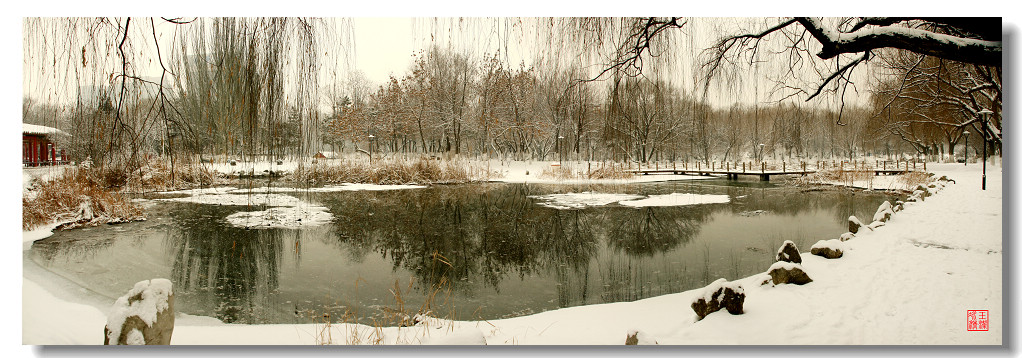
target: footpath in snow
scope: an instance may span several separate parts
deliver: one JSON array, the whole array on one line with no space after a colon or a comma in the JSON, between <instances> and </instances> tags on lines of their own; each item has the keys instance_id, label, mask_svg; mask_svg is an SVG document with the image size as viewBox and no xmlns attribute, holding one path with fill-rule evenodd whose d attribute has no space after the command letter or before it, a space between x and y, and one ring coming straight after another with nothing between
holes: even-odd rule
<instances>
[{"instance_id":1,"label":"footpath in snow","mask_svg":"<svg viewBox=\"0 0 1022 358\"><path fill-rule=\"evenodd\" d=\"M937 177L944 175L957 182L920 202L909 203L885 225L873 231L863 228L856 237L843 243L844 257L831 260L809 254L809 247L801 247L802 266L814 281L805 285L761 285L765 273L738 280L745 292L744 315L732 315L722 310L698 321L689 304L704 293L703 288L631 302L572 307L509 319L485 321L450 321L429 318L412 327L388 327L380 329L362 325L336 324L232 325L189 317L179 320L171 342L178 345L233 344L262 345L321 344L360 344L623 345L628 332L640 331L639 344L684 345L821 345L1001 345L1004 320L1002 296L1002 177L1000 168L990 167L986 191L981 191L979 166L930 165ZM28 344L101 344L106 308L83 303L74 289L51 290L41 281L48 280L27 262L23 291L23 343ZM966 310L989 310L989 331L967 331ZM26 251L30 241L49 235L45 231L25 232Z\"/></svg>"}]
</instances>

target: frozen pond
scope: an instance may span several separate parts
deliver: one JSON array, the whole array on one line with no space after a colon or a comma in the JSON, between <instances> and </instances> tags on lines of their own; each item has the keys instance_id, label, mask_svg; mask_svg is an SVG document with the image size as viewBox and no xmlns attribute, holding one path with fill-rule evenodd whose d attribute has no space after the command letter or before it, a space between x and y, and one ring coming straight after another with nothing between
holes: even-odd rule
<instances>
[{"instance_id":1,"label":"frozen pond","mask_svg":"<svg viewBox=\"0 0 1022 358\"><path fill-rule=\"evenodd\" d=\"M755 181L709 180L617 185L468 184L397 190L353 191L299 190L279 193L299 200L298 208L321 210L322 225L253 229L232 225L227 217L242 212L269 211L270 207L248 205L242 200L226 206L184 201L149 201L149 221L60 232L33 244L30 256L37 264L111 298L111 302L141 280L162 277L174 282L178 311L239 323L298 323L342 320L393 325L396 312L415 313L428 304L433 315L468 320L508 317L579 305L635 300L700 287L721 277L734 279L765 271L783 240L792 240L805 252L816 240L837 238L845 229L848 215L869 218L887 195L837 190L807 191ZM249 190L247 195L258 196L259 190Z\"/></svg>"}]
</instances>

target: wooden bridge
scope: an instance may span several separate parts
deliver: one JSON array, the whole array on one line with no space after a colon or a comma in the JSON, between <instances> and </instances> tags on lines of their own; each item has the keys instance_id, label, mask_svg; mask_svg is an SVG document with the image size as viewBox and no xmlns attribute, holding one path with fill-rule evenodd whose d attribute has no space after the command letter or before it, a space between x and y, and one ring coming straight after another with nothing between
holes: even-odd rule
<instances>
[{"instance_id":1,"label":"wooden bridge","mask_svg":"<svg viewBox=\"0 0 1022 358\"><path fill-rule=\"evenodd\" d=\"M692 170L678 169L657 169L650 168L644 169L627 170L630 172L643 175L656 174L693 175L700 175L704 176L715 175L726 175L727 179L737 180L739 175L755 176L759 176L761 181L769 181L770 176L779 175L805 175L815 173L817 170L775 170L753 171L732 170L718 169L714 170L710 169L696 169Z\"/></svg>"},{"instance_id":2,"label":"wooden bridge","mask_svg":"<svg viewBox=\"0 0 1022 358\"><path fill-rule=\"evenodd\" d=\"M759 176L761 181L770 181L770 176L781 175L806 175L816 173L818 170L806 169L803 165L803 169L797 169L767 170L763 168L759 170L731 169L732 168L695 169L673 168L650 168L626 170L628 172L644 175L657 174L692 175L700 175L704 176L715 175L724 175L730 180L737 180L739 175L750 176ZM872 172L874 176L887 175L898 175L915 171L906 168L898 169L894 169L863 168L861 169L855 169L845 170L845 172Z\"/></svg>"}]
</instances>

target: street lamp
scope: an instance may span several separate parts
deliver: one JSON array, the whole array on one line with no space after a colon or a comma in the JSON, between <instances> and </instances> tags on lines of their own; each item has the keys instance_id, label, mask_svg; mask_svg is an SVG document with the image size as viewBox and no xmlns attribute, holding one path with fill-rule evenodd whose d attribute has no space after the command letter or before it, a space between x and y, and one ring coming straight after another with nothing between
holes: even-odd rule
<instances>
[{"instance_id":1,"label":"street lamp","mask_svg":"<svg viewBox=\"0 0 1022 358\"><path fill-rule=\"evenodd\" d=\"M373 143L375 139L375 136L371 134L368 135L369 147L370 165L372 165Z\"/></svg>"},{"instance_id":2,"label":"street lamp","mask_svg":"<svg viewBox=\"0 0 1022 358\"><path fill-rule=\"evenodd\" d=\"M564 140L564 136L558 135L557 140L557 147L558 151L559 161L558 166L562 165L563 157L563 153L562 155L563 149L560 143L563 138Z\"/></svg>"},{"instance_id":3,"label":"street lamp","mask_svg":"<svg viewBox=\"0 0 1022 358\"><path fill-rule=\"evenodd\" d=\"M984 131L982 136L983 142L983 163L982 186L982 190L986 190L986 160L987 155L986 151L987 143L985 132L987 123L989 123L989 116L994 113L988 109L984 109L978 113L981 115L984 122L981 127Z\"/></svg>"},{"instance_id":4,"label":"street lamp","mask_svg":"<svg viewBox=\"0 0 1022 358\"><path fill-rule=\"evenodd\" d=\"M965 162L964 160L965 165L963 166L967 166L968 160L968 137L970 133L969 131L964 131L965 141L965 145L964 154Z\"/></svg>"}]
</instances>

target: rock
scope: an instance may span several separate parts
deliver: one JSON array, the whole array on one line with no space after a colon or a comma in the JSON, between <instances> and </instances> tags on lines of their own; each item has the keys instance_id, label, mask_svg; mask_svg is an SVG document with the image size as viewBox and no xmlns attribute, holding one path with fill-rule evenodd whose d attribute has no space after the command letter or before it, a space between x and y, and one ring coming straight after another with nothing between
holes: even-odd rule
<instances>
[{"instance_id":1,"label":"rock","mask_svg":"<svg viewBox=\"0 0 1022 358\"><path fill-rule=\"evenodd\" d=\"M878 208L876 212L873 217L873 221L879 221L884 222L888 221L892 217L894 212L891 208L891 205L889 201L884 201Z\"/></svg>"},{"instance_id":2,"label":"rock","mask_svg":"<svg viewBox=\"0 0 1022 358\"><path fill-rule=\"evenodd\" d=\"M839 241L846 241L850 240L855 237L855 234L854 234L850 232L846 232L839 237Z\"/></svg>"},{"instance_id":3,"label":"rock","mask_svg":"<svg viewBox=\"0 0 1022 358\"><path fill-rule=\"evenodd\" d=\"M919 201L917 196L912 195L914 196L910 196L904 201L908 202L912 202L913 203Z\"/></svg>"},{"instance_id":4,"label":"rock","mask_svg":"<svg viewBox=\"0 0 1022 358\"><path fill-rule=\"evenodd\" d=\"M172 283L166 279L154 279L138 282L127 294L117 299L108 315L107 324L104 328L104 345L126 345L130 344L147 345L169 345L174 327L174 298L172 290Z\"/></svg>"},{"instance_id":5,"label":"rock","mask_svg":"<svg viewBox=\"0 0 1022 358\"><path fill-rule=\"evenodd\" d=\"M633 329L628 331L626 335L625 345L655 345L659 343L647 334L641 331Z\"/></svg>"},{"instance_id":6,"label":"rock","mask_svg":"<svg viewBox=\"0 0 1022 358\"><path fill-rule=\"evenodd\" d=\"M864 225L862 223L857 217L853 216L849 216L848 221L848 228L849 232L853 234L858 233L859 228Z\"/></svg>"},{"instance_id":7,"label":"rock","mask_svg":"<svg viewBox=\"0 0 1022 358\"><path fill-rule=\"evenodd\" d=\"M798 263L801 263L802 261L800 254L796 246L792 241L786 240L779 249L774 260L779 261Z\"/></svg>"},{"instance_id":8,"label":"rock","mask_svg":"<svg viewBox=\"0 0 1022 358\"><path fill-rule=\"evenodd\" d=\"M697 320L701 320L708 315L723 308L733 315L742 314L745 296L744 291L741 285L733 282L728 282L726 279L722 278L713 282L704 289L703 294L695 299L691 305L697 316Z\"/></svg>"},{"instance_id":9,"label":"rock","mask_svg":"<svg viewBox=\"0 0 1022 358\"><path fill-rule=\"evenodd\" d=\"M769 269L768 272L774 285L785 284L792 284L803 285L812 282L812 279L805 273L800 264L779 261L774 263Z\"/></svg>"},{"instance_id":10,"label":"rock","mask_svg":"<svg viewBox=\"0 0 1022 358\"><path fill-rule=\"evenodd\" d=\"M830 240L822 240L818 242L811 247L811 254L823 257L829 259L834 259L842 257L843 253L841 241L844 240Z\"/></svg>"},{"instance_id":11,"label":"rock","mask_svg":"<svg viewBox=\"0 0 1022 358\"><path fill-rule=\"evenodd\" d=\"M903 210L904 208L904 202L900 200L897 200L894 205L893 207L893 211L895 212L899 212Z\"/></svg>"},{"instance_id":12,"label":"rock","mask_svg":"<svg viewBox=\"0 0 1022 358\"><path fill-rule=\"evenodd\" d=\"M882 221L873 221L868 227L873 230L877 229L876 228L884 226L886 224Z\"/></svg>"}]
</instances>

